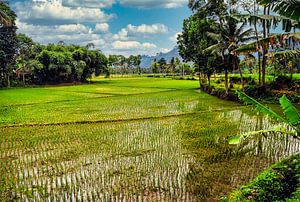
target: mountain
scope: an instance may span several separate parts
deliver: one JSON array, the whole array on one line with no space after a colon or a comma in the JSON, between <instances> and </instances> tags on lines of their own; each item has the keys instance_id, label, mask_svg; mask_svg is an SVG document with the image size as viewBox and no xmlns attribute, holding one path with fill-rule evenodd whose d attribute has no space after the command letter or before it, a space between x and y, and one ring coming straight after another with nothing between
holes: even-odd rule
<instances>
[{"instance_id":1,"label":"mountain","mask_svg":"<svg viewBox=\"0 0 300 202\"><path fill-rule=\"evenodd\" d=\"M153 63L154 59L159 60L162 58L165 58L168 63L169 63L174 56L174 58L178 57L182 62L182 59L179 54L178 49L178 47L176 47L170 51L166 53L159 53L155 56L142 55L141 65L141 68L146 68L151 67L152 63Z\"/></svg>"}]
</instances>

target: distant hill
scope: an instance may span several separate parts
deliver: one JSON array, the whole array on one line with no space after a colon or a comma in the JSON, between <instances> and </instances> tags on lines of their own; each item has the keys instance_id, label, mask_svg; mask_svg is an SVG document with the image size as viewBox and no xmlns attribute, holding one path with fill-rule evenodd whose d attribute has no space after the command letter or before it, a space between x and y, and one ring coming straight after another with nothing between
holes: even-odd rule
<instances>
[{"instance_id":1,"label":"distant hill","mask_svg":"<svg viewBox=\"0 0 300 202\"><path fill-rule=\"evenodd\" d=\"M178 47L176 47L170 51L166 53L159 53L155 56L142 55L141 65L139 65L143 68L146 68L151 67L152 62L153 64L154 59L160 60L161 58L165 58L168 63L169 63L174 56L174 58L178 57L182 62L182 59L179 54L178 49Z\"/></svg>"}]
</instances>

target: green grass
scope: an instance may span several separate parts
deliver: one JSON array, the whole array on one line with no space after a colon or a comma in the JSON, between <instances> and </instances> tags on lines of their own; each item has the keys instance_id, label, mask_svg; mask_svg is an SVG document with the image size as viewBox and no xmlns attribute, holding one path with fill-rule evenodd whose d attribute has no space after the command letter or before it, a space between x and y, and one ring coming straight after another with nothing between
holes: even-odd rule
<instances>
[{"instance_id":1,"label":"green grass","mask_svg":"<svg viewBox=\"0 0 300 202\"><path fill-rule=\"evenodd\" d=\"M264 129L274 126L274 122L236 103L221 100L198 91L198 81L192 81L137 77L132 78L94 79L92 84L86 85L8 89L0 91L0 201L22 200L50 200L117 201L123 199L130 200L165 201L177 200L181 201L216 200L241 185L250 181L263 169L288 154L269 149L272 142L277 142L277 148L286 148L286 141L279 138L265 141L262 152L257 155L254 139L244 148L236 148L227 144L227 137L259 128ZM290 152L297 152L293 145L289 145Z\"/></svg>"}]
</instances>

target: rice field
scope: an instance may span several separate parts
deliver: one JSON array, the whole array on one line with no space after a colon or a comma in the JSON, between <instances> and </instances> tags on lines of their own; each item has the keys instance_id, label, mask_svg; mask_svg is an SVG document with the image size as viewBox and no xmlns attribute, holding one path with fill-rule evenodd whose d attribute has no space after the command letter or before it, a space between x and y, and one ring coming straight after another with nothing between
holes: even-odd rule
<instances>
[{"instance_id":1,"label":"rice field","mask_svg":"<svg viewBox=\"0 0 300 202\"><path fill-rule=\"evenodd\" d=\"M221 197L257 176L259 172L271 164L285 157L299 152L299 143L288 137L273 135L252 139L237 147L228 145L228 137L255 129L266 129L278 124L256 113L251 109L232 102L224 101L197 91L198 81L181 81L169 79L141 78L116 78L109 80L98 78L90 85L46 87L0 90L0 201L219 201Z\"/></svg>"}]
</instances>

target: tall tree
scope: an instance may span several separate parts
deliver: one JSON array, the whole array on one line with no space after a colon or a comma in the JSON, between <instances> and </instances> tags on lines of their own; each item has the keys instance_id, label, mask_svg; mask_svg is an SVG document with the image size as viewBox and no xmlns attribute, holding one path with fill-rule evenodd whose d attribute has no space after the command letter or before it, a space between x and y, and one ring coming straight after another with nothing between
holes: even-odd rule
<instances>
[{"instance_id":1,"label":"tall tree","mask_svg":"<svg viewBox=\"0 0 300 202\"><path fill-rule=\"evenodd\" d=\"M0 11L6 15L10 20L9 26L0 26L0 86L10 86L10 79L12 72L13 68L13 64L14 64L17 51L17 47L18 43L16 32L17 28L15 25L16 14L10 8L6 3L2 2L0 2ZM6 25L8 24L3 24Z\"/></svg>"},{"instance_id":2,"label":"tall tree","mask_svg":"<svg viewBox=\"0 0 300 202\"><path fill-rule=\"evenodd\" d=\"M158 63L156 58L155 58L152 63L151 65L152 67L152 73L155 73L153 74L158 73Z\"/></svg>"},{"instance_id":3,"label":"tall tree","mask_svg":"<svg viewBox=\"0 0 300 202\"><path fill-rule=\"evenodd\" d=\"M246 24L244 23L240 25L238 21L231 15L227 15L224 19L225 19L223 23L218 25L216 30L217 34L215 33L209 33L210 37L211 37L218 41L218 43L206 49L209 51L216 53L225 59L225 54L227 54L229 58L227 67L231 65L237 69L240 73L242 88L244 88L244 83L243 78L242 71L239 64L239 60L238 55L233 51L235 50L244 43L251 40L256 39L252 34L252 29L250 28L246 29ZM226 91L228 94L228 75L225 75L226 79ZM229 73L225 69L225 74ZM225 60L224 61L225 64Z\"/></svg>"},{"instance_id":4,"label":"tall tree","mask_svg":"<svg viewBox=\"0 0 300 202\"><path fill-rule=\"evenodd\" d=\"M203 6L195 8L194 14L183 22L183 29L182 33L178 37L178 42L179 52L181 56L184 60L184 62L193 62L197 64L198 70L199 80L199 84L201 87L201 82L200 73L204 73L203 69L207 68L208 56L204 51L207 48L216 42L212 39L208 37L207 33L215 31L211 28L215 25L215 21L208 17L211 13ZM197 3L195 1L192 3Z\"/></svg>"},{"instance_id":5,"label":"tall tree","mask_svg":"<svg viewBox=\"0 0 300 202\"><path fill-rule=\"evenodd\" d=\"M141 73L141 69L140 65L142 60L142 56L141 55L137 55L136 57L135 55L134 64L134 65L137 69L139 76Z\"/></svg>"}]
</instances>

